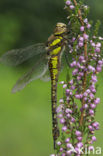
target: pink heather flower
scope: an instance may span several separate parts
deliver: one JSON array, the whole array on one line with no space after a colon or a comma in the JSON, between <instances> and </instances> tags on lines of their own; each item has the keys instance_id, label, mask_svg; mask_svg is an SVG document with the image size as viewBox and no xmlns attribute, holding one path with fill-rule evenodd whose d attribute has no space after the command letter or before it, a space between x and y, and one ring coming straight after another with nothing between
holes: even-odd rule
<instances>
[{"instance_id":1,"label":"pink heather flower","mask_svg":"<svg viewBox=\"0 0 103 156\"><path fill-rule=\"evenodd\" d=\"M94 92L95 88L95 87L96 86L92 85L88 88L90 88L91 92Z\"/></svg>"},{"instance_id":2,"label":"pink heather flower","mask_svg":"<svg viewBox=\"0 0 103 156\"><path fill-rule=\"evenodd\" d=\"M90 89L88 89L85 91L89 94L91 92Z\"/></svg>"},{"instance_id":3,"label":"pink heather flower","mask_svg":"<svg viewBox=\"0 0 103 156\"><path fill-rule=\"evenodd\" d=\"M99 104L100 102L100 98L96 98L94 101L95 104Z\"/></svg>"},{"instance_id":4,"label":"pink heather flower","mask_svg":"<svg viewBox=\"0 0 103 156\"><path fill-rule=\"evenodd\" d=\"M95 72L95 68L93 66L89 65L88 67L89 71Z\"/></svg>"},{"instance_id":5,"label":"pink heather flower","mask_svg":"<svg viewBox=\"0 0 103 156\"><path fill-rule=\"evenodd\" d=\"M96 107L96 105L94 104L90 104L90 107L93 109L97 108Z\"/></svg>"},{"instance_id":6,"label":"pink heather flower","mask_svg":"<svg viewBox=\"0 0 103 156\"><path fill-rule=\"evenodd\" d=\"M81 63L85 58L83 57L85 56L80 56L79 59Z\"/></svg>"},{"instance_id":7,"label":"pink heather flower","mask_svg":"<svg viewBox=\"0 0 103 156\"><path fill-rule=\"evenodd\" d=\"M91 28L91 24L88 23L87 26L88 30L89 29Z\"/></svg>"},{"instance_id":8,"label":"pink heather flower","mask_svg":"<svg viewBox=\"0 0 103 156\"><path fill-rule=\"evenodd\" d=\"M97 81L97 77L94 75L92 75L92 80L95 84Z\"/></svg>"},{"instance_id":9,"label":"pink heather flower","mask_svg":"<svg viewBox=\"0 0 103 156\"><path fill-rule=\"evenodd\" d=\"M80 29L80 31L84 31L84 26L81 26Z\"/></svg>"},{"instance_id":10,"label":"pink heather flower","mask_svg":"<svg viewBox=\"0 0 103 156\"><path fill-rule=\"evenodd\" d=\"M64 103L64 101L65 100L61 99L60 98L59 103Z\"/></svg>"},{"instance_id":11,"label":"pink heather flower","mask_svg":"<svg viewBox=\"0 0 103 156\"><path fill-rule=\"evenodd\" d=\"M88 127L90 131L94 131L94 129L90 124Z\"/></svg>"},{"instance_id":12,"label":"pink heather flower","mask_svg":"<svg viewBox=\"0 0 103 156\"><path fill-rule=\"evenodd\" d=\"M80 143L77 143L77 147L79 148L83 147L83 143L82 142L78 142Z\"/></svg>"},{"instance_id":13,"label":"pink heather flower","mask_svg":"<svg viewBox=\"0 0 103 156\"><path fill-rule=\"evenodd\" d=\"M99 123L97 122L95 122L91 125L97 130L99 129Z\"/></svg>"},{"instance_id":14,"label":"pink heather flower","mask_svg":"<svg viewBox=\"0 0 103 156\"><path fill-rule=\"evenodd\" d=\"M93 88L90 90L94 93L96 93L96 90L97 89Z\"/></svg>"},{"instance_id":15,"label":"pink heather flower","mask_svg":"<svg viewBox=\"0 0 103 156\"><path fill-rule=\"evenodd\" d=\"M72 67L76 66L77 62L76 64L76 61L74 61L69 65Z\"/></svg>"},{"instance_id":16,"label":"pink heather flower","mask_svg":"<svg viewBox=\"0 0 103 156\"><path fill-rule=\"evenodd\" d=\"M55 154L51 154L50 156L57 156Z\"/></svg>"},{"instance_id":17,"label":"pink heather flower","mask_svg":"<svg viewBox=\"0 0 103 156\"><path fill-rule=\"evenodd\" d=\"M66 92L67 94L70 93L70 89L66 89Z\"/></svg>"},{"instance_id":18,"label":"pink heather flower","mask_svg":"<svg viewBox=\"0 0 103 156\"><path fill-rule=\"evenodd\" d=\"M70 97L68 95L66 99L68 102L70 99Z\"/></svg>"},{"instance_id":19,"label":"pink heather flower","mask_svg":"<svg viewBox=\"0 0 103 156\"><path fill-rule=\"evenodd\" d=\"M60 149L60 152L64 151L63 150L62 146Z\"/></svg>"},{"instance_id":20,"label":"pink heather flower","mask_svg":"<svg viewBox=\"0 0 103 156\"><path fill-rule=\"evenodd\" d=\"M74 5L70 5L70 8L71 10L75 8L75 6Z\"/></svg>"},{"instance_id":21,"label":"pink heather flower","mask_svg":"<svg viewBox=\"0 0 103 156\"><path fill-rule=\"evenodd\" d=\"M79 37L79 41L83 42L84 40L84 38L83 37Z\"/></svg>"},{"instance_id":22,"label":"pink heather flower","mask_svg":"<svg viewBox=\"0 0 103 156\"><path fill-rule=\"evenodd\" d=\"M91 151L93 151L94 150L94 146L90 146L87 148Z\"/></svg>"},{"instance_id":23,"label":"pink heather flower","mask_svg":"<svg viewBox=\"0 0 103 156\"><path fill-rule=\"evenodd\" d=\"M99 40L103 40L103 38L101 37L99 37Z\"/></svg>"},{"instance_id":24,"label":"pink heather flower","mask_svg":"<svg viewBox=\"0 0 103 156\"><path fill-rule=\"evenodd\" d=\"M69 113L65 116L68 116L66 117L70 119L71 117L71 115Z\"/></svg>"},{"instance_id":25,"label":"pink heather flower","mask_svg":"<svg viewBox=\"0 0 103 156\"><path fill-rule=\"evenodd\" d=\"M63 88L66 88L67 86L67 84L65 84L64 83Z\"/></svg>"},{"instance_id":26,"label":"pink heather flower","mask_svg":"<svg viewBox=\"0 0 103 156\"><path fill-rule=\"evenodd\" d=\"M80 63L78 61L76 65L78 67L80 67Z\"/></svg>"},{"instance_id":27,"label":"pink heather flower","mask_svg":"<svg viewBox=\"0 0 103 156\"><path fill-rule=\"evenodd\" d=\"M72 39L72 42L74 42L76 38L74 36Z\"/></svg>"},{"instance_id":28,"label":"pink heather flower","mask_svg":"<svg viewBox=\"0 0 103 156\"><path fill-rule=\"evenodd\" d=\"M72 95L73 94L71 90L69 94Z\"/></svg>"},{"instance_id":29,"label":"pink heather flower","mask_svg":"<svg viewBox=\"0 0 103 156\"><path fill-rule=\"evenodd\" d=\"M75 61L72 62L75 67L77 63L76 61Z\"/></svg>"},{"instance_id":30,"label":"pink heather flower","mask_svg":"<svg viewBox=\"0 0 103 156\"><path fill-rule=\"evenodd\" d=\"M80 94L76 94L75 97L75 98L80 99L81 99L81 98Z\"/></svg>"},{"instance_id":31,"label":"pink heather flower","mask_svg":"<svg viewBox=\"0 0 103 156\"><path fill-rule=\"evenodd\" d=\"M62 118L64 116L62 114L58 114L57 116L58 118Z\"/></svg>"},{"instance_id":32,"label":"pink heather flower","mask_svg":"<svg viewBox=\"0 0 103 156\"><path fill-rule=\"evenodd\" d=\"M74 67L73 63L71 63L70 66L72 69Z\"/></svg>"},{"instance_id":33,"label":"pink heather flower","mask_svg":"<svg viewBox=\"0 0 103 156\"><path fill-rule=\"evenodd\" d=\"M86 97L84 97L84 99L86 102L88 98Z\"/></svg>"},{"instance_id":34,"label":"pink heather flower","mask_svg":"<svg viewBox=\"0 0 103 156\"><path fill-rule=\"evenodd\" d=\"M64 81L62 81L58 83L63 84L64 84Z\"/></svg>"},{"instance_id":35,"label":"pink heather flower","mask_svg":"<svg viewBox=\"0 0 103 156\"><path fill-rule=\"evenodd\" d=\"M75 88L75 86L71 86L71 90L74 90Z\"/></svg>"},{"instance_id":36,"label":"pink heather flower","mask_svg":"<svg viewBox=\"0 0 103 156\"><path fill-rule=\"evenodd\" d=\"M88 96L88 93L86 92L85 91L83 95L86 97Z\"/></svg>"},{"instance_id":37,"label":"pink heather flower","mask_svg":"<svg viewBox=\"0 0 103 156\"><path fill-rule=\"evenodd\" d=\"M66 156L65 152L64 154L63 152L61 156Z\"/></svg>"},{"instance_id":38,"label":"pink heather flower","mask_svg":"<svg viewBox=\"0 0 103 156\"><path fill-rule=\"evenodd\" d=\"M75 120L72 116L71 121L73 124L75 121Z\"/></svg>"},{"instance_id":39,"label":"pink heather flower","mask_svg":"<svg viewBox=\"0 0 103 156\"><path fill-rule=\"evenodd\" d=\"M94 115L94 110L90 109L89 112L90 115Z\"/></svg>"},{"instance_id":40,"label":"pink heather flower","mask_svg":"<svg viewBox=\"0 0 103 156\"><path fill-rule=\"evenodd\" d=\"M89 36L87 34L83 34L84 39L87 40L88 40Z\"/></svg>"},{"instance_id":41,"label":"pink heather flower","mask_svg":"<svg viewBox=\"0 0 103 156\"><path fill-rule=\"evenodd\" d=\"M96 141L96 137L94 136L92 136L92 140L93 142Z\"/></svg>"},{"instance_id":42,"label":"pink heather flower","mask_svg":"<svg viewBox=\"0 0 103 156\"><path fill-rule=\"evenodd\" d=\"M72 156L70 155L74 152L70 150L69 150L65 153L69 156Z\"/></svg>"},{"instance_id":43,"label":"pink heather flower","mask_svg":"<svg viewBox=\"0 0 103 156\"><path fill-rule=\"evenodd\" d=\"M60 146L61 144L60 140L59 142L58 140L57 145Z\"/></svg>"},{"instance_id":44,"label":"pink heather flower","mask_svg":"<svg viewBox=\"0 0 103 156\"><path fill-rule=\"evenodd\" d=\"M89 108L88 107L88 104L86 104L82 107L85 109Z\"/></svg>"},{"instance_id":45,"label":"pink heather flower","mask_svg":"<svg viewBox=\"0 0 103 156\"><path fill-rule=\"evenodd\" d=\"M102 68L101 66L97 66L96 69L97 72L101 72Z\"/></svg>"},{"instance_id":46,"label":"pink heather flower","mask_svg":"<svg viewBox=\"0 0 103 156\"><path fill-rule=\"evenodd\" d=\"M94 42L93 43L92 41L91 46L95 47L96 46Z\"/></svg>"},{"instance_id":47,"label":"pink heather flower","mask_svg":"<svg viewBox=\"0 0 103 156\"><path fill-rule=\"evenodd\" d=\"M92 100L94 98L94 94L92 93L89 94L89 95Z\"/></svg>"},{"instance_id":48,"label":"pink heather flower","mask_svg":"<svg viewBox=\"0 0 103 156\"><path fill-rule=\"evenodd\" d=\"M82 133L80 131L76 130L75 135L78 137L82 135Z\"/></svg>"},{"instance_id":49,"label":"pink heather flower","mask_svg":"<svg viewBox=\"0 0 103 156\"><path fill-rule=\"evenodd\" d=\"M99 60L98 63L99 65L103 65L103 61L101 60Z\"/></svg>"},{"instance_id":50,"label":"pink heather flower","mask_svg":"<svg viewBox=\"0 0 103 156\"><path fill-rule=\"evenodd\" d=\"M67 148L71 148L72 146L72 144L71 143L67 143Z\"/></svg>"},{"instance_id":51,"label":"pink heather flower","mask_svg":"<svg viewBox=\"0 0 103 156\"><path fill-rule=\"evenodd\" d=\"M69 80L69 84L72 85L73 85L73 78L70 82Z\"/></svg>"},{"instance_id":52,"label":"pink heather flower","mask_svg":"<svg viewBox=\"0 0 103 156\"><path fill-rule=\"evenodd\" d=\"M78 45L79 47L83 47L83 42L79 42Z\"/></svg>"},{"instance_id":53,"label":"pink heather flower","mask_svg":"<svg viewBox=\"0 0 103 156\"><path fill-rule=\"evenodd\" d=\"M82 137L77 137L78 142L79 141L82 141Z\"/></svg>"},{"instance_id":54,"label":"pink heather flower","mask_svg":"<svg viewBox=\"0 0 103 156\"><path fill-rule=\"evenodd\" d=\"M86 17L84 20L84 23L88 24L86 23L88 23L88 19Z\"/></svg>"},{"instance_id":55,"label":"pink heather flower","mask_svg":"<svg viewBox=\"0 0 103 156\"><path fill-rule=\"evenodd\" d=\"M68 113L72 114L72 110L68 108L64 111L67 113Z\"/></svg>"},{"instance_id":56,"label":"pink heather flower","mask_svg":"<svg viewBox=\"0 0 103 156\"><path fill-rule=\"evenodd\" d=\"M101 47L101 43L99 41L96 45L96 47L100 48Z\"/></svg>"},{"instance_id":57,"label":"pink heather flower","mask_svg":"<svg viewBox=\"0 0 103 156\"><path fill-rule=\"evenodd\" d=\"M82 76L85 74L83 72L79 72L79 76L83 77Z\"/></svg>"},{"instance_id":58,"label":"pink heather flower","mask_svg":"<svg viewBox=\"0 0 103 156\"><path fill-rule=\"evenodd\" d=\"M72 74L75 75L78 73L78 69L77 68L73 70Z\"/></svg>"},{"instance_id":59,"label":"pink heather flower","mask_svg":"<svg viewBox=\"0 0 103 156\"><path fill-rule=\"evenodd\" d=\"M93 43L93 40L90 40L90 43Z\"/></svg>"},{"instance_id":60,"label":"pink heather flower","mask_svg":"<svg viewBox=\"0 0 103 156\"><path fill-rule=\"evenodd\" d=\"M64 124L65 123L65 119L63 118L61 118L60 121L61 124Z\"/></svg>"},{"instance_id":61,"label":"pink heather flower","mask_svg":"<svg viewBox=\"0 0 103 156\"><path fill-rule=\"evenodd\" d=\"M83 96L83 94L79 94L80 98L81 100Z\"/></svg>"},{"instance_id":62,"label":"pink heather flower","mask_svg":"<svg viewBox=\"0 0 103 156\"><path fill-rule=\"evenodd\" d=\"M56 110L57 114L58 113L62 112L62 107L63 106L59 105Z\"/></svg>"},{"instance_id":63,"label":"pink heather flower","mask_svg":"<svg viewBox=\"0 0 103 156\"><path fill-rule=\"evenodd\" d=\"M77 76L77 80L81 80L81 77L79 76Z\"/></svg>"},{"instance_id":64,"label":"pink heather flower","mask_svg":"<svg viewBox=\"0 0 103 156\"><path fill-rule=\"evenodd\" d=\"M70 5L71 3L71 1L67 0L66 3L66 5Z\"/></svg>"},{"instance_id":65,"label":"pink heather flower","mask_svg":"<svg viewBox=\"0 0 103 156\"><path fill-rule=\"evenodd\" d=\"M65 127L62 127L62 131L66 131L67 130L67 126L63 126Z\"/></svg>"},{"instance_id":66,"label":"pink heather flower","mask_svg":"<svg viewBox=\"0 0 103 156\"><path fill-rule=\"evenodd\" d=\"M100 48L96 47L95 52L99 52L98 53L100 52Z\"/></svg>"},{"instance_id":67,"label":"pink heather flower","mask_svg":"<svg viewBox=\"0 0 103 156\"><path fill-rule=\"evenodd\" d=\"M67 138L65 141L67 144L70 140L70 138Z\"/></svg>"},{"instance_id":68,"label":"pink heather flower","mask_svg":"<svg viewBox=\"0 0 103 156\"><path fill-rule=\"evenodd\" d=\"M94 36L92 37L95 39L98 37Z\"/></svg>"},{"instance_id":69,"label":"pink heather flower","mask_svg":"<svg viewBox=\"0 0 103 156\"><path fill-rule=\"evenodd\" d=\"M80 147L75 147L76 155L76 156L80 156Z\"/></svg>"}]
</instances>

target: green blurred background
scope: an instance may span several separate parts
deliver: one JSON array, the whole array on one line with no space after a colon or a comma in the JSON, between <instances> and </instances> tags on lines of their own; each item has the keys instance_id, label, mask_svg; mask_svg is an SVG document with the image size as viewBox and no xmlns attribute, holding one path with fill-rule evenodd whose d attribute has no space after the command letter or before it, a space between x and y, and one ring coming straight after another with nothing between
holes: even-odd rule
<instances>
[{"instance_id":1,"label":"green blurred background","mask_svg":"<svg viewBox=\"0 0 103 156\"><path fill-rule=\"evenodd\" d=\"M31 83L23 90L15 94L11 94L11 89L13 85L22 73L23 73L22 68L18 69L13 69L4 65L0 65L0 125L0 156L48 156L53 153L52 144L52 140L51 127L52 129L51 120L51 112L50 89L50 82L45 83L39 80ZM0 55L9 50L14 48L18 48L27 46L31 44L41 42L45 42L50 34L51 34L57 22L63 22L67 23L65 10L63 10L64 6L64 0L21 0L1 0L0 3ZM96 145L103 146L103 112L103 105L102 107L103 99L102 95L103 91L103 72L99 76L99 80L98 84L100 84L98 90L97 94L101 99L101 103L98 107L97 116L96 114L97 121L100 121L101 127L100 131L96 132L97 140ZM103 23L103 0L86 0L86 4L88 4L91 8L89 19L92 19L95 23L98 18ZM60 85L58 88L58 100L62 95L62 89ZM65 70L60 77L60 81L65 79ZM101 35L103 32L103 27L101 25L100 31Z\"/></svg>"}]
</instances>

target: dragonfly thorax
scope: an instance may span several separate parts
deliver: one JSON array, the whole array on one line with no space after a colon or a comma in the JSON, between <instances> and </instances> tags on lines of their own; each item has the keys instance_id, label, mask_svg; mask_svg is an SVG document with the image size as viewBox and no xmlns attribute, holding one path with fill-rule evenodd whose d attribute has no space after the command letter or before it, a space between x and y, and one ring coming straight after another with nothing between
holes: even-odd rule
<instances>
[{"instance_id":1,"label":"dragonfly thorax","mask_svg":"<svg viewBox=\"0 0 103 156\"><path fill-rule=\"evenodd\" d=\"M48 59L49 58L53 56L57 56L61 55L65 48L66 42L67 44L67 38L66 40L67 36L67 28L66 24L62 23L57 23L56 26L55 30L54 28L54 33L48 38L46 50L47 50Z\"/></svg>"}]
</instances>

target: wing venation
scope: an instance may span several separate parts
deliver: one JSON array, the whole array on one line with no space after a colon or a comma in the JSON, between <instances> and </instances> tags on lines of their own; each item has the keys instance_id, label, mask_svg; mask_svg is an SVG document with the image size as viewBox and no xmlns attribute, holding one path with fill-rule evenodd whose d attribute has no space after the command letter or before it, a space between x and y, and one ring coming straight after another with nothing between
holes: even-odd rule
<instances>
[{"instance_id":1,"label":"wing venation","mask_svg":"<svg viewBox=\"0 0 103 156\"><path fill-rule=\"evenodd\" d=\"M36 44L29 46L25 48L23 48L11 50L3 54L0 59L0 62L4 64L12 66L16 66L33 57L36 55L37 55L41 54L46 53L45 46L45 44L43 43L40 43Z\"/></svg>"},{"instance_id":2,"label":"wing venation","mask_svg":"<svg viewBox=\"0 0 103 156\"><path fill-rule=\"evenodd\" d=\"M40 79L44 74L45 76L46 71L47 73L48 67L48 60L45 58L40 58L42 59L37 61L39 62L31 68L33 69L31 69L26 73L17 81L12 90L13 94L14 93L21 90L28 84L32 81L35 80Z\"/></svg>"}]
</instances>

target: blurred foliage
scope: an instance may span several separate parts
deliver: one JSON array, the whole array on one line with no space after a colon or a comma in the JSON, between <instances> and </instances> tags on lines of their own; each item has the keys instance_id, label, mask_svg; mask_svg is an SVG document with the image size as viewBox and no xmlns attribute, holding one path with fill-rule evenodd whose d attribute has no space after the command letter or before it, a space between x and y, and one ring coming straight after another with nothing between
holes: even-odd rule
<instances>
[{"instance_id":1,"label":"blurred foliage","mask_svg":"<svg viewBox=\"0 0 103 156\"><path fill-rule=\"evenodd\" d=\"M24 1L16 0L2 0L4 1L0 1L0 54L9 49L16 48L29 45L33 43L41 42L45 42L50 34L51 34L55 25L58 21L67 23L66 17L66 13L63 8L64 8L64 1L54 0L56 1L48 0L40 0L36 1L32 0L22 0ZM98 18L103 24L103 1L101 0L94 0L85 0L86 4L90 5L90 13L89 18L93 20L95 23ZM101 33L103 33L103 30L101 26L100 34Z\"/></svg>"},{"instance_id":2,"label":"blurred foliage","mask_svg":"<svg viewBox=\"0 0 103 156\"><path fill-rule=\"evenodd\" d=\"M10 89L15 82L18 76L20 76L19 71L13 71L8 67L0 65L0 96L1 94L0 103L0 156L48 156L52 151L52 145L51 122L51 113L50 90L50 82L46 83L39 81L34 82L29 85L22 91L14 95L10 93ZM31 0L1 0L0 3L0 55L6 51L14 48L18 48L30 45L31 44L39 42L46 42L48 37L52 32L57 22L62 22L66 23L68 22L66 18L66 12L63 10L64 6L64 1L56 0L37 0L39 1ZM103 0L85 0L86 3L91 7L90 12L89 19L92 19L95 23L98 18L103 25ZM98 117L98 122L101 118L102 110L102 106L99 106L99 110L97 115ZM101 133L97 134L99 139L98 140L97 145L102 142L102 129ZM103 85L101 85L99 89L98 95L102 98ZM58 86L58 92L59 97L62 96L62 91L59 91L60 86ZM99 78L99 83L102 83L103 72ZM103 34L103 29L101 25L100 34ZM65 73L61 76L61 80L65 79L64 78ZM101 119L101 125L103 122ZM103 101L103 99L100 100Z\"/></svg>"}]
</instances>

